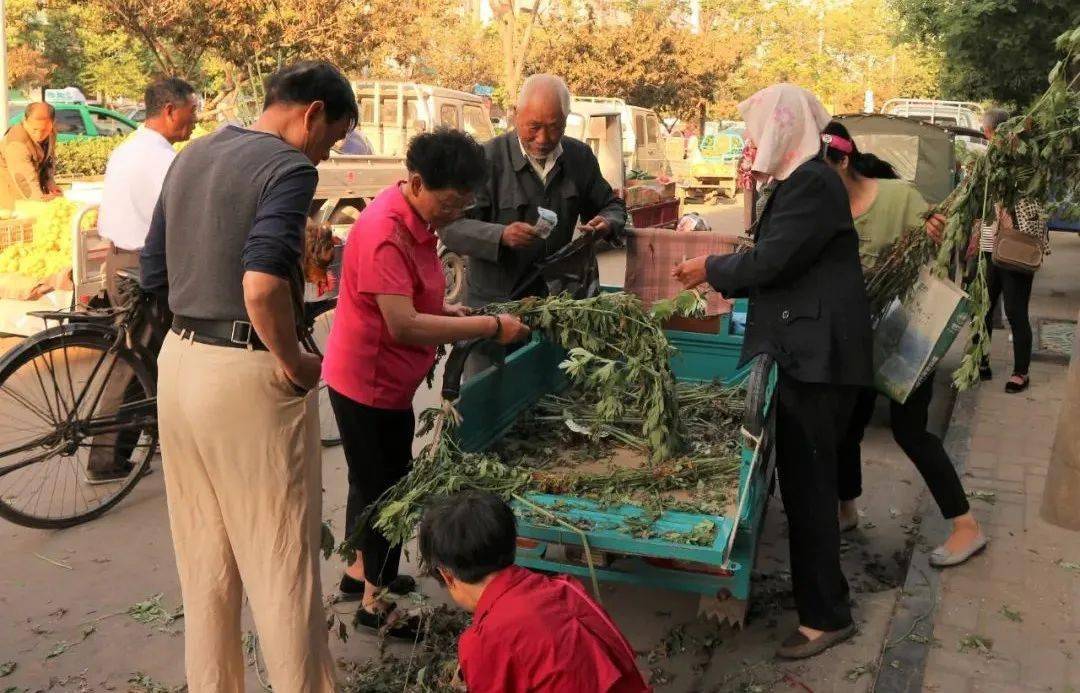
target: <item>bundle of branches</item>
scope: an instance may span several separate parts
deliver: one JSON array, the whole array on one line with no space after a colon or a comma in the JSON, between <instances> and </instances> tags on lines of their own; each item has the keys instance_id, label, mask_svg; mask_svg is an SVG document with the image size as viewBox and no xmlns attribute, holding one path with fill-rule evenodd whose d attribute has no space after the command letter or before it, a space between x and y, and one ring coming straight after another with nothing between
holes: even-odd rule
<instances>
[{"instance_id":1,"label":"bundle of branches","mask_svg":"<svg viewBox=\"0 0 1080 693\"><path fill-rule=\"evenodd\" d=\"M597 414L595 394L576 388L563 393L546 395L499 442L498 451L506 459L521 457L524 464L548 464L570 453L584 459L609 458L617 447L647 453L650 445L640 434L643 418L638 412L628 411L613 421ZM722 449L737 449L738 443L732 432L738 429L743 412L744 394L740 388L728 388L713 384L693 384L681 383L676 386L680 428L684 431L682 443L685 452L699 456L707 456Z\"/></svg>"},{"instance_id":2,"label":"bundle of branches","mask_svg":"<svg viewBox=\"0 0 1080 693\"><path fill-rule=\"evenodd\" d=\"M1027 112L1000 125L985 154L971 162L961 183L933 212L943 214L948 219L940 246L929 240L921 227L908 229L867 274L867 289L873 305L880 310L897 298L904 298L915 284L921 268L929 263L937 276L947 277L957 255L963 255L973 234L979 232L980 221L994 222L996 202L1011 210L1019 199L1027 197L1047 206L1049 213L1072 218L1080 217L1080 91L1080 26L1057 38L1057 46L1065 55L1050 72L1048 89ZM989 311L985 260L980 254L977 271L965 287L972 303L971 340L960 368L954 374L954 383L962 389L978 381L978 368L990 344L985 329L985 314Z\"/></svg>"},{"instance_id":3,"label":"bundle of branches","mask_svg":"<svg viewBox=\"0 0 1080 693\"><path fill-rule=\"evenodd\" d=\"M703 309L704 301L698 293L682 292L674 300L658 302L651 311L633 294L616 291L577 301L566 295L543 298L531 298L488 306L488 312L515 314L532 329L542 331L547 338L568 350L568 358L561 366L573 384L587 388L599 394L595 412L601 421L613 422L630 411L642 413L641 435L647 441L653 460L663 460L674 454L679 445L678 407L675 398L675 385L668 361L672 351L662 329L663 321L674 314L691 315Z\"/></svg>"}]
</instances>

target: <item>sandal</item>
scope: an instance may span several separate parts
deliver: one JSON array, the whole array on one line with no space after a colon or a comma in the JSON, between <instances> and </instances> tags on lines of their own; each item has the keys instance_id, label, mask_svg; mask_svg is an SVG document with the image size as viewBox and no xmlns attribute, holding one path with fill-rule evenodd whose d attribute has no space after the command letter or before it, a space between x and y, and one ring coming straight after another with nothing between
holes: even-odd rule
<instances>
[{"instance_id":1,"label":"sandal","mask_svg":"<svg viewBox=\"0 0 1080 693\"><path fill-rule=\"evenodd\" d=\"M378 612L372 612L362 606L357 609L354 619L353 626L358 629L362 627L387 636L416 642L422 639L421 624L419 617L413 616L391 621L391 615L396 611L396 604L391 603L386 610Z\"/></svg>"},{"instance_id":2,"label":"sandal","mask_svg":"<svg viewBox=\"0 0 1080 693\"><path fill-rule=\"evenodd\" d=\"M1005 385L1005 391L1008 393L1017 393L1022 392L1028 388L1030 383L1030 379L1028 375L1024 374L1015 374L1012 376L1022 378L1022 383L1017 383L1010 379Z\"/></svg>"},{"instance_id":3,"label":"sandal","mask_svg":"<svg viewBox=\"0 0 1080 693\"><path fill-rule=\"evenodd\" d=\"M344 602L359 601L363 595L365 582L344 574L340 580L338 602ZM400 596L408 594L416 590L416 580L409 575L400 575L385 586L388 592Z\"/></svg>"}]
</instances>

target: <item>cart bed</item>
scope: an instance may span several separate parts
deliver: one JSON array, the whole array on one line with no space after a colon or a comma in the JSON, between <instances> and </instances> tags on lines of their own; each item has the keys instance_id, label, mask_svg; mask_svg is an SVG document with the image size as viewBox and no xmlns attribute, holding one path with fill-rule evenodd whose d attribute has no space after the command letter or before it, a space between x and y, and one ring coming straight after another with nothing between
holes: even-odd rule
<instances>
[{"instance_id":1,"label":"cart bed","mask_svg":"<svg viewBox=\"0 0 1080 693\"><path fill-rule=\"evenodd\" d=\"M528 505L545 508L567 521L588 520L592 529L573 529L554 521L536 522L519 518L519 536L524 540L518 551L517 563L529 567L636 584L692 591L713 597L723 593L745 601L771 474L770 400L775 380L774 373L754 378L749 367L736 371L742 339L732 315L722 316L717 334L670 331L666 333L677 350L671 364L678 380L700 382L718 381L748 385L757 391L748 392L748 406L755 406L754 419L762 423L760 459L754 478L748 480L754 454L754 443L744 439L739 486L747 495L731 555L725 563L725 549L735 525L734 517L665 511L650 532L659 535L673 531L685 533L706 519L716 526L715 538L708 547L656 537L637 538L619 527L625 518L642 515L645 511L635 505L601 508L589 500L565 495L529 494L527 504L515 503L520 515L536 511ZM563 389L567 383L558 366L566 354L561 348L538 338L508 356L504 364L493 367L469 380L462 388L457 407L464 420L456 432L458 442L466 452L486 449L508 432L522 412L536 404L543 396ZM612 564L592 567L559 559L551 549L553 545L581 547L583 534L591 551L611 554ZM744 302L736 302L734 316L745 312Z\"/></svg>"}]
</instances>

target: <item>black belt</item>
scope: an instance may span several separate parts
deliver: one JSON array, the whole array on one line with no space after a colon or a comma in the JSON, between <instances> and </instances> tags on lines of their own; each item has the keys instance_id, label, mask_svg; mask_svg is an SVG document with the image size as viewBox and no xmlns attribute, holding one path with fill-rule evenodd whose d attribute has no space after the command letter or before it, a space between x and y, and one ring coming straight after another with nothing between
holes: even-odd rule
<instances>
[{"instance_id":1,"label":"black belt","mask_svg":"<svg viewBox=\"0 0 1080 693\"><path fill-rule=\"evenodd\" d=\"M190 337L193 341L211 345L238 348L249 348L266 351L267 347L262 343L250 322L192 318L175 315L172 324L172 331L186 338Z\"/></svg>"}]
</instances>

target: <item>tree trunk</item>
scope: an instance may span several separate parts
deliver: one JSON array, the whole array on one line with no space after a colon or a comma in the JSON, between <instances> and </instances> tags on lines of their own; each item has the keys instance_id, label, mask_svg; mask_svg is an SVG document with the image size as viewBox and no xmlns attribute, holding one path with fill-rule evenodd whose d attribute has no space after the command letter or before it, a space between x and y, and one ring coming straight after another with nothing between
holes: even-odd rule
<instances>
[{"instance_id":1,"label":"tree trunk","mask_svg":"<svg viewBox=\"0 0 1080 693\"><path fill-rule=\"evenodd\" d=\"M503 0L492 5L497 19L502 40L503 58L503 82L510 104L510 109L512 109L521 85L533 29L540 10L541 0L533 0L533 11L528 13L528 18L523 31L519 34L518 18L514 8L514 0Z\"/></svg>"}]
</instances>

